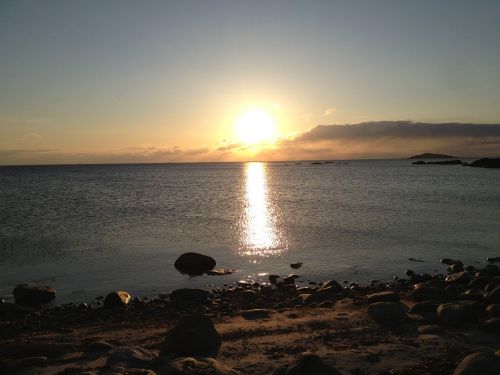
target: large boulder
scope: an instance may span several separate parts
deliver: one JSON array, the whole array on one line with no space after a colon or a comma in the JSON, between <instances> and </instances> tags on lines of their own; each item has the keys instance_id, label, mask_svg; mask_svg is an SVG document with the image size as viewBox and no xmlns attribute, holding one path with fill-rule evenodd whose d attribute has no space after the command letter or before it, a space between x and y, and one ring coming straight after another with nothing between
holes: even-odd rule
<instances>
[{"instance_id":1,"label":"large boulder","mask_svg":"<svg viewBox=\"0 0 500 375\"><path fill-rule=\"evenodd\" d=\"M453 375L498 375L500 367L500 357L492 353L480 352L481 353L476 353L466 356L454 371Z\"/></svg>"},{"instance_id":2,"label":"large boulder","mask_svg":"<svg viewBox=\"0 0 500 375\"><path fill-rule=\"evenodd\" d=\"M283 368L278 369L274 374L285 375L342 375L335 367L325 363L320 357L311 353L307 352L304 353L289 365Z\"/></svg>"},{"instance_id":3,"label":"large boulder","mask_svg":"<svg viewBox=\"0 0 500 375\"><path fill-rule=\"evenodd\" d=\"M474 321L477 319L478 311L475 304L471 301L464 301L461 303L448 303L440 305L437 309L437 312L439 320L446 325L457 326L464 323Z\"/></svg>"},{"instance_id":4,"label":"large boulder","mask_svg":"<svg viewBox=\"0 0 500 375\"><path fill-rule=\"evenodd\" d=\"M221 338L214 326L211 320L207 317L202 315L196 314L197 315L186 316L180 319L175 326L170 329L167 333L166 338L163 344L163 352L175 354L179 356L210 357L216 357L221 345Z\"/></svg>"},{"instance_id":5,"label":"large boulder","mask_svg":"<svg viewBox=\"0 0 500 375\"><path fill-rule=\"evenodd\" d=\"M368 315L378 323L387 323L400 322L405 320L408 318L407 313L407 307L401 303L389 302L376 302L368 306Z\"/></svg>"},{"instance_id":6,"label":"large boulder","mask_svg":"<svg viewBox=\"0 0 500 375\"><path fill-rule=\"evenodd\" d=\"M368 303L370 304L378 302L399 302L400 298L399 294L392 291L385 291L381 292L375 293L368 295Z\"/></svg>"},{"instance_id":7,"label":"large boulder","mask_svg":"<svg viewBox=\"0 0 500 375\"><path fill-rule=\"evenodd\" d=\"M20 305L28 306L32 306L45 304L51 301L55 298L56 294L55 289L50 287L46 286L27 284L21 284L14 287L13 293L15 298L15 302Z\"/></svg>"},{"instance_id":8,"label":"large boulder","mask_svg":"<svg viewBox=\"0 0 500 375\"><path fill-rule=\"evenodd\" d=\"M433 287L418 285L413 289L413 298L418 302L422 301L435 300L446 300L448 296L446 292L442 289L437 287Z\"/></svg>"},{"instance_id":9,"label":"large boulder","mask_svg":"<svg viewBox=\"0 0 500 375\"><path fill-rule=\"evenodd\" d=\"M213 269L216 265L216 261L212 257L197 253L192 252L182 254L175 262L174 265L176 269L182 273L192 275L200 275L204 273Z\"/></svg>"},{"instance_id":10,"label":"large boulder","mask_svg":"<svg viewBox=\"0 0 500 375\"><path fill-rule=\"evenodd\" d=\"M168 363L165 374L170 375L240 375L241 373L230 368L215 359L209 358L200 358L184 357L182 358L178 358Z\"/></svg>"},{"instance_id":11,"label":"large boulder","mask_svg":"<svg viewBox=\"0 0 500 375\"><path fill-rule=\"evenodd\" d=\"M132 298L130 294L128 292L122 291L115 291L110 293L109 293L104 300L104 304L103 304L105 308L120 308L125 306L130 302Z\"/></svg>"},{"instance_id":12,"label":"large boulder","mask_svg":"<svg viewBox=\"0 0 500 375\"><path fill-rule=\"evenodd\" d=\"M198 303L202 303L206 301L209 297L210 293L207 291L202 289L180 288L182 289L177 289L173 291L170 295L170 301L174 303L191 304Z\"/></svg>"}]
</instances>

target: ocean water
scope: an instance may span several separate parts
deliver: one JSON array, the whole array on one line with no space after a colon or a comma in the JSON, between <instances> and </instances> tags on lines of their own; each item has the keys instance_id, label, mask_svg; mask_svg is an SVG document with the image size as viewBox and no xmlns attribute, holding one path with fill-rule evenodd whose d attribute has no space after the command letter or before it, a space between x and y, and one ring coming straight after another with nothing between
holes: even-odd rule
<instances>
[{"instance_id":1,"label":"ocean water","mask_svg":"<svg viewBox=\"0 0 500 375\"><path fill-rule=\"evenodd\" d=\"M406 269L431 272L446 270L438 261L443 257L457 258L475 266L486 264L485 257L500 256L500 171L466 167L433 165L415 166L408 160L364 160L336 162L318 165L309 162L233 163L0 167L0 296L10 298L13 287L18 283L35 282L54 286L58 292L56 302L87 301L116 289L126 290L137 296L153 295L182 287L204 287L242 280L267 280L267 273L286 275L293 272L301 276L300 283L330 279L366 282L372 279L391 279L394 275L403 276ZM178 273L173 266L175 259L188 250L214 256L218 266L238 270L234 275L189 277ZM305 264L298 270L292 270L288 264L299 261ZM409 261L415 257L423 262Z\"/></svg>"}]
</instances>

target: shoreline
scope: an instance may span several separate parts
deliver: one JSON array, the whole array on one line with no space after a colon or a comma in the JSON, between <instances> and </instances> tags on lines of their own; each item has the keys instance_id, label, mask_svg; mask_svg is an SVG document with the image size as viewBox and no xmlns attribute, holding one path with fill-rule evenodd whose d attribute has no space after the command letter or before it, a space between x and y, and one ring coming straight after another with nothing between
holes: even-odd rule
<instances>
[{"instance_id":1,"label":"shoreline","mask_svg":"<svg viewBox=\"0 0 500 375\"><path fill-rule=\"evenodd\" d=\"M17 310L6 314L5 303L0 305L0 369L13 374L70 374L88 371L92 374L109 373L115 367L114 358L122 356L122 370L113 373L127 374L130 368L142 368L144 374L162 373L172 360L171 356L162 352L162 343L168 330L186 316L196 313L209 317L222 338L222 345L216 359L243 374L276 374L304 352L314 352L343 374L450 374L465 356L472 353L499 350L500 317L489 311L491 290L485 292L487 285L500 292L500 269L494 263L479 269L465 268L457 261L449 266L448 274L427 275L408 272L408 278L362 285L342 286L342 281L312 282L308 286L298 287L292 279L272 285L268 283L241 283L224 288L214 288L209 294L186 292L175 298L134 299L118 308L90 307L85 304L67 304L37 311ZM388 311L384 314L396 314L392 320L384 321L373 314L374 299L401 307L402 313ZM429 304L415 293L423 287L440 294L439 300ZM456 305L455 311L439 312L439 305ZM89 351L97 343L107 350ZM130 350L140 350L142 354L129 355Z\"/></svg>"}]
</instances>

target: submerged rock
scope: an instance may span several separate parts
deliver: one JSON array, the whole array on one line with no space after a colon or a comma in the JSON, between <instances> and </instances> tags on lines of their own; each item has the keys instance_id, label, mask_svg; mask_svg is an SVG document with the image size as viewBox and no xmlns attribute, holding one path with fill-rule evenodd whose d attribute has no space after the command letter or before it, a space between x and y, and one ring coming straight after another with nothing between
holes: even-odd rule
<instances>
[{"instance_id":1,"label":"submerged rock","mask_svg":"<svg viewBox=\"0 0 500 375\"><path fill-rule=\"evenodd\" d=\"M221 344L221 338L210 319L206 316L197 314L181 318L167 333L166 338L163 344L163 352L168 353L174 353L180 356L209 357L216 357L219 351Z\"/></svg>"},{"instance_id":2,"label":"submerged rock","mask_svg":"<svg viewBox=\"0 0 500 375\"><path fill-rule=\"evenodd\" d=\"M55 289L50 287L46 286L27 284L21 284L14 287L13 293L15 298L15 302L20 305L31 306L46 304L55 298L56 294Z\"/></svg>"},{"instance_id":3,"label":"submerged rock","mask_svg":"<svg viewBox=\"0 0 500 375\"><path fill-rule=\"evenodd\" d=\"M182 273L192 275L200 275L215 268L216 262L212 257L197 253L192 252L182 254L175 262L174 265L176 269Z\"/></svg>"},{"instance_id":4,"label":"submerged rock","mask_svg":"<svg viewBox=\"0 0 500 375\"><path fill-rule=\"evenodd\" d=\"M132 296L127 292L123 291L116 291L108 294L104 300L104 307L107 308L120 308L126 306L132 300Z\"/></svg>"},{"instance_id":5,"label":"submerged rock","mask_svg":"<svg viewBox=\"0 0 500 375\"><path fill-rule=\"evenodd\" d=\"M170 375L240 375L241 373L228 367L215 359L209 358L199 358L186 357L173 360L167 366L165 374Z\"/></svg>"}]
</instances>

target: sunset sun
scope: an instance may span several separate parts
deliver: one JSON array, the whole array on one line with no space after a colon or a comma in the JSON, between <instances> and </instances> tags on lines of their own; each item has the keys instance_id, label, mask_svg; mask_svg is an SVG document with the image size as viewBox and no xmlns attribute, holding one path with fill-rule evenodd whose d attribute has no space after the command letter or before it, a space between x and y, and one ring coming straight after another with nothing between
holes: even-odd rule
<instances>
[{"instance_id":1,"label":"sunset sun","mask_svg":"<svg viewBox=\"0 0 500 375\"><path fill-rule=\"evenodd\" d=\"M265 141L271 141L276 135L276 127L273 118L267 113L258 109L245 112L236 122L236 134L241 142L252 145Z\"/></svg>"}]
</instances>

